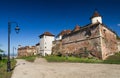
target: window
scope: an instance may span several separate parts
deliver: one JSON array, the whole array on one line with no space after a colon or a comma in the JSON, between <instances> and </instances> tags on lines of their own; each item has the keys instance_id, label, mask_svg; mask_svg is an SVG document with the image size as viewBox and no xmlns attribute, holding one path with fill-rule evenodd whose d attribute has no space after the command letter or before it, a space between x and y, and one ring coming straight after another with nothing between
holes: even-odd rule
<instances>
[{"instance_id":1,"label":"window","mask_svg":"<svg viewBox=\"0 0 120 78\"><path fill-rule=\"evenodd\" d=\"M86 37L90 37L91 36L91 32L90 29L87 29L85 35Z\"/></svg>"}]
</instances>

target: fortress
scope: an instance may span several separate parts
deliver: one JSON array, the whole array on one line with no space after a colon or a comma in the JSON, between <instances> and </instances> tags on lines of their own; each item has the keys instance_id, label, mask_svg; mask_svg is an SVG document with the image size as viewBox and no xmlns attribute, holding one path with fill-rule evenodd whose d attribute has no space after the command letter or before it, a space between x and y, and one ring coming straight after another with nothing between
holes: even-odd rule
<instances>
[{"instance_id":1,"label":"fortress","mask_svg":"<svg viewBox=\"0 0 120 78\"><path fill-rule=\"evenodd\" d=\"M112 55L116 52L120 51L120 41L117 40L117 34L112 30L105 25L102 21L102 17L96 10L91 17L91 19L90 17L91 23L84 26L82 26L76 25L74 29L72 30L64 30L62 31L58 34L56 39L55 40L55 36L49 32L45 32L39 36L40 40L40 41L34 48L24 47L18 48L18 52L19 56L25 56L33 54L38 54L43 56L52 54L54 55L58 55L58 54L74 56L85 57L95 57L99 59L103 59L103 60L107 58L108 56ZM31 50L28 50L29 49Z\"/></svg>"},{"instance_id":2,"label":"fortress","mask_svg":"<svg viewBox=\"0 0 120 78\"><path fill-rule=\"evenodd\" d=\"M105 59L109 56L115 53L116 52L118 52L117 41L116 37L116 33L109 28L104 24L102 22L102 18L100 14L96 11L95 11L90 19L91 19L91 23L85 26L80 27L80 26L77 25L74 29L70 31L71 30L66 30L61 32L58 36L57 41L54 42L53 53L54 54L58 51L62 53L62 54L66 54L67 52L68 56L70 54L80 55L84 55L86 53L89 55L96 57L100 59ZM59 51L58 49L56 50L54 49L58 47L59 44Z\"/></svg>"}]
</instances>

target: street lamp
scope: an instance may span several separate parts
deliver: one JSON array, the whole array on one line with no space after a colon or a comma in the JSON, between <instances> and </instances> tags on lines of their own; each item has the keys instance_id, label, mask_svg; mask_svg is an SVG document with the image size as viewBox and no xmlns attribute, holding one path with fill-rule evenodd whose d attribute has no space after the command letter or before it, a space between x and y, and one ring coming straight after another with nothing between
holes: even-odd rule
<instances>
[{"instance_id":1,"label":"street lamp","mask_svg":"<svg viewBox=\"0 0 120 78\"><path fill-rule=\"evenodd\" d=\"M13 60L14 58L14 52L16 49L13 45Z\"/></svg>"},{"instance_id":2,"label":"street lamp","mask_svg":"<svg viewBox=\"0 0 120 78\"><path fill-rule=\"evenodd\" d=\"M20 28L19 28L17 23L15 22L10 22L9 20L8 25L8 55L7 68L7 72L10 72L11 71L11 67L10 54L10 38L11 28L11 24L14 23L17 25L15 29L16 33L19 33Z\"/></svg>"}]
</instances>

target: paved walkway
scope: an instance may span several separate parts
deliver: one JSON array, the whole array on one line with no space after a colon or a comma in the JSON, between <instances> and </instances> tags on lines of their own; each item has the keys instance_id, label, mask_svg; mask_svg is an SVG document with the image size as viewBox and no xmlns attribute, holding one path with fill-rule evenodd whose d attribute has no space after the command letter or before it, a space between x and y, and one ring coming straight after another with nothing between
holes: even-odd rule
<instances>
[{"instance_id":1,"label":"paved walkway","mask_svg":"<svg viewBox=\"0 0 120 78\"><path fill-rule=\"evenodd\" d=\"M45 59L40 58L38 59L33 63L31 63L21 59L17 59L17 64L16 68L15 68L13 73L12 78L120 78L120 65L108 64L93 64L77 63L49 63L44 60Z\"/></svg>"}]
</instances>

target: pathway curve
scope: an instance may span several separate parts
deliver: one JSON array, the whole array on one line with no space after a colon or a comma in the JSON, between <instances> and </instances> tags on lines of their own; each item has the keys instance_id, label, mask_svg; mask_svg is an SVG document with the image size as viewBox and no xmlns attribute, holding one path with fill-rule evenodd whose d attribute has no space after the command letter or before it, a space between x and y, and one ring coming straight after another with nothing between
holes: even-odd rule
<instances>
[{"instance_id":1,"label":"pathway curve","mask_svg":"<svg viewBox=\"0 0 120 78\"><path fill-rule=\"evenodd\" d=\"M20 59L17 59L17 65L14 70L13 73L12 78L120 78L120 65L110 64L94 64L78 63L50 63L46 62L43 58L39 58L37 59L36 59L34 63L28 62L24 60Z\"/></svg>"}]
</instances>

